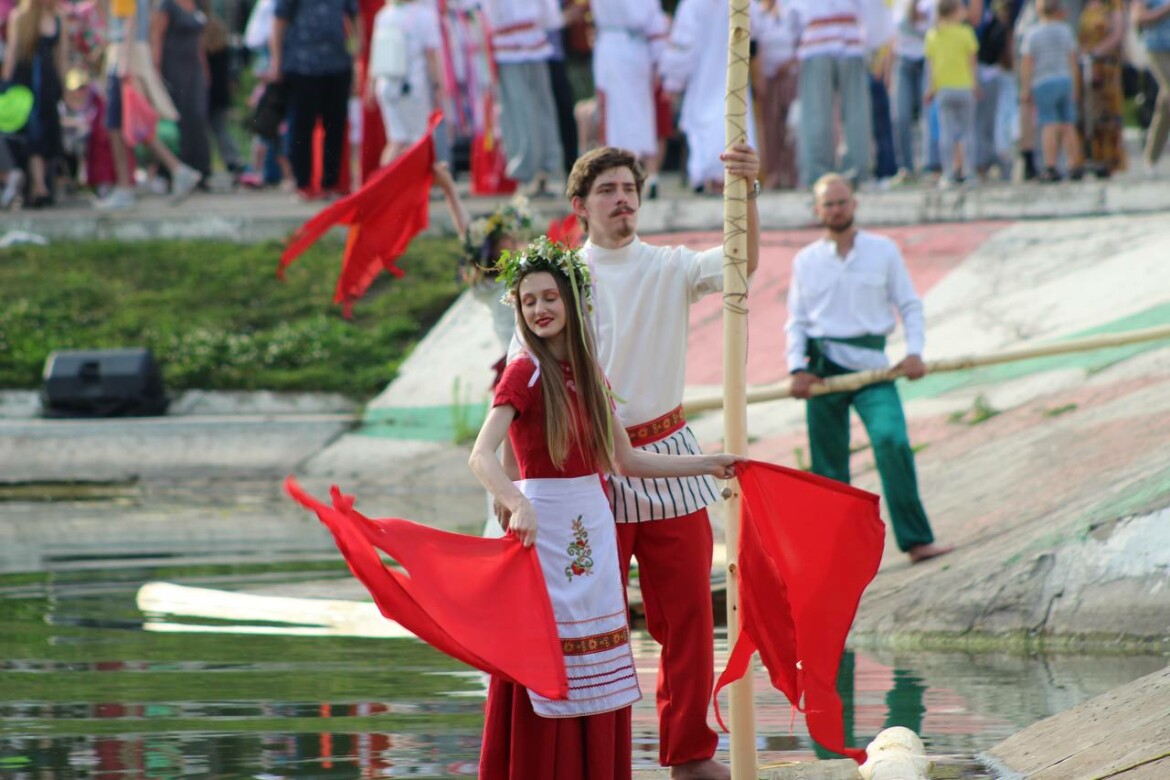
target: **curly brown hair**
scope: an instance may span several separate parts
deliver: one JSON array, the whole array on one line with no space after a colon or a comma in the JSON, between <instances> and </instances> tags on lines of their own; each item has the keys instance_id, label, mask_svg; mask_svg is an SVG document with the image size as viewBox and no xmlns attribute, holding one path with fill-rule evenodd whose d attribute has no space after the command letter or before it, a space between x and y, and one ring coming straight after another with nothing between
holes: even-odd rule
<instances>
[{"instance_id":1,"label":"curly brown hair","mask_svg":"<svg viewBox=\"0 0 1170 780\"><path fill-rule=\"evenodd\" d=\"M614 168L625 167L631 171L634 177L640 205L646 173L636 154L626 149L606 146L592 150L579 157L574 164L567 181L566 195L570 201L575 198L585 199L597 178L602 174ZM582 228L587 232L588 227L587 221L581 217Z\"/></svg>"}]
</instances>

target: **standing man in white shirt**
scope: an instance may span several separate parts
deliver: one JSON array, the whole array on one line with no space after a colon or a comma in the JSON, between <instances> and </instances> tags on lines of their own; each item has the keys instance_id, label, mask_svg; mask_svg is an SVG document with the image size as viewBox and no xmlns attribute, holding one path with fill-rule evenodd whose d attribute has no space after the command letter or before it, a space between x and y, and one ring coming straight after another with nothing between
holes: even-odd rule
<instances>
[{"instance_id":1,"label":"standing man in white shirt","mask_svg":"<svg viewBox=\"0 0 1170 780\"><path fill-rule=\"evenodd\" d=\"M954 548L936 543L918 492L914 460L900 398L893 382L878 383L855 391L809 397L811 388L824 377L889 366L884 350L887 335L895 329L894 309L898 309L905 331L907 356L896 366L912 381L927 373L921 356L925 340L923 308L897 246L891 239L858 229L854 224L856 201L849 181L831 173L817 180L814 186L816 212L825 230L824 237L801 250L795 258L788 297L787 358L793 396L805 399L813 472L849 484L850 406L856 409L869 435L898 546L915 563L945 554Z\"/></svg>"},{"instance_id":2,"label":"standing man in white shirt","mask_svg":"<svg viewBox=\"0 0 1170 780\"><path fill-rule=\"evenodd\" d=\"M893 24L884 0L793 0L792 7L800 37L797 52L800 63L800 125L798 149L800 156L800 179L808 186L830 172L843 173L855 183L868 179L873 158L873 118L869 100L869 72L866 61L867 53L881 47L893 33ZM834 112L838 107L845 136L845 155L838 164Z\"/></svg>"},{"instance_id":3,"label":"standing man in white shirt","mask_svg":"<svg viewBox=\"0 0 1170 780\"><path fill-rule=\"evenodd\" d=\"M645 174L634 151L605 147L588 152L577 161L569 177L567 192L572 208L589 237L582 251L591 269L598 359L619 401L615 413L637 447L658 453L695 455L700 449L681 412L690 305L706 294L722 291L723 246L699 252L684 247L652 246L641 242L635 233ZM615 515L623 572L628 572L631 557L637 557L648 630L662 646L657 697L660 726L660 760L674 780L723 780L731 776L727 767L713 759L719 739L706 722L714 678L713 621L710 586L713 538L706 507L719 501L719 492L711 478L643 479L610 476L608 488ZM753 274L759 258L758 158L751 146L739 145L721 155L726 171L749 180L747 273Z\"/></svg>"},{"instance_id":4,"label":"standing man in white shirt","mask_svg":"<svg viewBox=\"0 0 1170 780\"><path fill-rule=\"evenodd\" d=\"M798 49L800 64L800 114L798 147L802 182L807 186L829 172L841 172L854 182L861 182L870 175L872 155L871 108L866 53L865 22L869 0L798 0L793 5L800 34ZM837 160L834 112L838 106L847 149L839 164Z\"/></svg>"}]
</instances>

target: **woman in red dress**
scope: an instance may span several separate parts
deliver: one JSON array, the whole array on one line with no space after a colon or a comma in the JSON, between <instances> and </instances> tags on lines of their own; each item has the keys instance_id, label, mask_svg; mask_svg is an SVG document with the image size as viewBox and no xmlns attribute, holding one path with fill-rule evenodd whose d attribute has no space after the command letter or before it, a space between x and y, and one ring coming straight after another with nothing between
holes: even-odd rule
<instances>
[{"instance_id":1,"label":"woman in red dress","mask_svg":"<svg viewBox=\"0 0 1170 780\"><path fill-rule=\"evenodd\" d=\"M630 645L626 606L618 562L614 522L602 484L603 475L615 471L631 476L660 477L705 474L730 479L737 458L729 455L661 456L633 449L623 426L614 423L607 385L597 364L588 322L589 272L576 252L542 238L515 254L504 254L500 277L507 285L527 352L507 365L492 404L469 461L477 477L509 513L508 530L527 546L535 544L552 604L569 682L569 699L552 701L505 680L491 679L479 775L482 780L618 780L632 777L631 706L640 696ZM521 481L512 483L495 455L507 434L518 459Z\"/></svg>"}]
</instances>

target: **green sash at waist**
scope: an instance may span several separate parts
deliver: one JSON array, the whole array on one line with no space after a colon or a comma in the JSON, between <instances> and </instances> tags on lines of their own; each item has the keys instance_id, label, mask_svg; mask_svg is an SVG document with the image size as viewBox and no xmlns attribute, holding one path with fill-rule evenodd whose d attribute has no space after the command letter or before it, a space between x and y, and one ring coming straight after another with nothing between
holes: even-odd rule
<instances>
[{"instance_id":1,"label":"green sash at waist","mask_svg":"<svg viewBox=\"0 0 1170 780\"><path fill-rule=\"evenodd\" d=\"M884 352L887 340L884 334L864 334L859 336L845 337L808 337L807 342L806 353L809 359L807 369L814 374L824 377L848 372L848 371L829 360L825 354L824 345L829 342L878 351Z\"/></svg>"}]
</instances>

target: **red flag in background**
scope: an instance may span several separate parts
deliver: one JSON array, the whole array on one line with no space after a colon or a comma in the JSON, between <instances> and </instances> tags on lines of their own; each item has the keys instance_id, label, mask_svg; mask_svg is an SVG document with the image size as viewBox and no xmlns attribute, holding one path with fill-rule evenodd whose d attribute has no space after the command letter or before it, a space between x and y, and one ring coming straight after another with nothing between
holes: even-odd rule
<instances>
[{"instance_id":1,"label":"red flag in background","mask_svg":"<svg viewBox=\"0 0 1170 780\"><path fill-rule=\"evenodd\" d=\"M475 668L520 685L551 699L567 699L569 687L552 607L535 547L524 547L513 537L490 539L446 532L402 519L370 519L353 510L353 499L332 488L332 507L313 498L290 476L285 483L286 492L296 501L313 512L329 528L352 573L366 586L383 615L398 623L435 648ZM383 562L377 550L385 551L405 570L391 570Z\"/></svg>"},{"instance_id":2,"label":"red flag in background","mask_svg":"<svg viewBox=\"0 0 1170 780\"><path fill-rule=\"evenodd\" d=\"M280 259L277 275L282 277L285 268L334 225L350 225L342 266L333 301L342 304L348 317L353 302L361 297L382 269L400 278L404 273L395 263L415 236L427 227L429 216L429 193L435 156L431 136L442 115L436 112L431 116L427 133L403 154L373 176L356 192L323 209L294 233Z\"/></svg>"},{"instance_id":3,"label":"red flag in background","mask_svg":"<svg viewBox=\"0 0 1170 780\"><path fill-rule=\"evenodd\" d=\"M745 676L752 653L757 650L773 684L805 715L810 735L822 747L864 763L865 750L845 748L842 702L835 688L838 668L862 592L877 573L884 545L885 529L879 515L879 497L816 475L751 460L736 467L742 494L738 558L740 634L715 688L715 697L724 686ZM723 725L716 698L716 714Z\"/></svg>"},{"instance_id":4,"label":"red flag in background","mask_svg":"<svg viewBox=\"0 0 1170 780\"><path fill-rule=\"evenodd\" d=\"M562 219L550 221L546 234L549 239L571 248L582 246L584 235L583 231L575 214L571 213Z\"/></svg>"}]
</instances>

